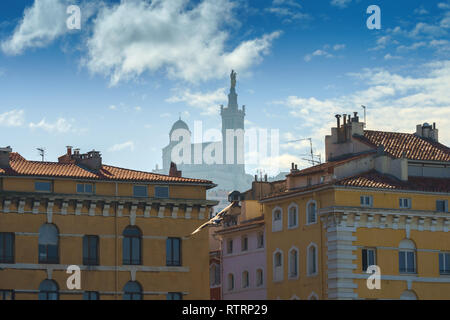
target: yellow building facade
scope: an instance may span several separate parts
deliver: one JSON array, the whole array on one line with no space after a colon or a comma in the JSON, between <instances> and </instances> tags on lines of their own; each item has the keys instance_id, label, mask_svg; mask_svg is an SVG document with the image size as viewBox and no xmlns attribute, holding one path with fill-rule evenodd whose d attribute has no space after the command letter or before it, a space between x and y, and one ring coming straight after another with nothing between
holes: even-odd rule
<instances>
[{"instance_id":1,"label":"yellow building facade","mask_svg":"<svg viewBox=\"0 0 450 320\"><path fill-rule=\"evenodd\" d=\"M101 164L100 154L95 152L83 155L70 150L56 162L35 162L26 160L8 148L1 148L0 153L0 248L0 298L9 299L209 299L208 253L209 249L207 232L203 231L191 237L190 233L209 218L209 211L218 202L206 200L206 190L215 186L211 181L183 178L175 167L168 176L119 168ZM68 288L67 279L73 274L66 271L71 264L80 267L81 283L80 288Z\"/></svg>"},{"instance_id":2,"label":"yellow building facade","mask_svg":"<svg viewBox=\"0 0 450 320\"><path fill-rule=\"evenodd\" d=\"M298 171L294 164L286 179L286 189L262 199L266 228L267 250L267 294L269 299L450 299L450 214L447 209L450 198L450 149L438 142L436 125L418 125L414 134L363 130L364 126L355 114L354 118L344 116L345 123L332 129L332 134L326 137L326 163ZM380 281L375 280L379 273Z\"/></svg>"}]
</instances>

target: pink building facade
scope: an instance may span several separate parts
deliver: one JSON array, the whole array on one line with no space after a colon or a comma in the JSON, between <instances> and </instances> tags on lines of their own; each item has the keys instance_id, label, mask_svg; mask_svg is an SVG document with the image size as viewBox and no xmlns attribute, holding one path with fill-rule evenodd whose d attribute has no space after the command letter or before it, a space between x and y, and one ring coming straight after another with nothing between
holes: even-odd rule
<instances>
[{"instance_id":1,"label":"pink building facade","mask_svg":"<svg viewBox=\"0 0 450 320\"><path fill-rule=\"evenodd\" d=\"M221 273L222 281L222 300L263 300L267 298L266 281L265 227L263 216L244 221L237 224L225 227L216 233L221 238L222 262L222 268Z\"/></svg>"}]
</instances>

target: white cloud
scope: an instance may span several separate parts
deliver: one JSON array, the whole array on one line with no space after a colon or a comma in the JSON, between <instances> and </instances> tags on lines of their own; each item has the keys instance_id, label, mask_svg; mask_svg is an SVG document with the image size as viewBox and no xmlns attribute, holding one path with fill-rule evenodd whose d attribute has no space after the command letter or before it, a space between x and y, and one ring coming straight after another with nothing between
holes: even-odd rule
<instances>
[{"instance_id":1,"label":"white cloud","mask_svg":"<svg viewBox=\"0 0 450 320\"><path fill-rule=\"evenodd\" d=\"M450 9L450 3L438 3L438 8L443 9Z\"/></svg>"},{"instance_id":2,"label":"white cloud","mask_svg":"<svg viewBox=\"0 0 450 320\"><path fill-rule=\"evenodd\" d=\"M65 24L67 19L66 10L67 5L66 1L56 0L36 0L33 5L25 10L23 18L16 28L12 36L5 41L2 42L1 47L4 53L15 55L23 53L24 50L35 47L44 47L63 34L68 31Z\"/></svg>"},{"instance_id":3,"label":"white cloud","mask_svg":"<svg viewBox=\"0 0 450 320\"><path fill-rule=\"evenodd\" d=\"M71 122L73 122L74 121L69 121L64 118L60 118L58 119L53 123L48 122L44 117L40 122L36 123L31 122L30 124L29 122L29 128L33 130L37 129L41 129L50 133L65 133L72 132L72 133L85 131L83 130L85 129L79 129L75 128Z\"/></svg>"},{"instance_id":4,"label":"white cloud","mask_svg":"<svg viewBox=\"0 0 450 320\"><path fill-rule=\"evenodd\" d=\"M337 51L345 49L346 45L344 44L336 44L333 46L333 50Z\"/></svg>"},{"instance_id":5,"label":"white cloud","mask_svg":"<svg viewBox=\"0 0 450 320\"><path fill-rule=\"evenodd\" d=\"M142 107L138 106L137 106L133 109L138 112L142 111Z\"/></svg>"},{"instance_id":6,"label":"white cloud","mask_svg":"<svg viewBox=\"0 0 450 320\"><path fill-rule=\"evenodd\" d=\"M161 116L159 117L164 118L168 118L172 116L171 113L163 113L159 115Z\"/></svg>"},{"instance_id":7,"label":"white cloud","mask_svg":"<svg viewBox=\"0 0 450 320\"><path fill-rule=\"evenodd\" d=\"M204 93L198 92L193 93L189 90L186 90L178 95L166 99L166 102L174 103L183 102L192 107L202 110L201 114L206 115L217 115L219 111L219 105L227 101L227 96L225 92L226 88L220 88L214 91Z\"/></svg>"},{"instance_id":8,"label":"white cloud","mask_svg":"<svg viewBox=\"0 0 450 320\"><path fill-rule=\"evenodd\" d=\"M15 109L14 110L8 111L4 113L0 114L0 126L13 127L19 127L23 125L24 123L24 111Z\"/></svg>"},{"instance_id":9,"label":"white cloud","mask_svg":"<svg viewBox=\"0 0 450 320\"><path fill-rule=\"evenodd\" d=\"M222 26L234 21L232 10L235 5L228 0L204 0L195 6L187 8L188 0L156 0L152 2L130 0L111 7L104 7L100 10L94 22L92 37L87 40L88 54L85 64L92 73L102 74L110 78L111 85L134 78L147 71L165 70L170 77L195 82L224 77L232 69L243 72L253 65L261 61L263 55L268 54L273 40L280 36L280 31L266 34L259 38L243 41L232 50L226 51L225 45L229 35Z\"/></svg>"},{"instance_id":10,"label":"white cloud","mask_svg":"<svg viewBox=\"0 0 450 320\"><path fill-rule=\"evenodd\" d=\"M403 58L399 56L394 56L389 53L385 55L384 58L386 60L391 60L399 59Z\"/></svg>"},{"instance_id":11,"label":"white cloud","mask_svg":"<svg viewBox=\"0 0 450 320\"><path fill-rule=\"evenodd\" d=\"M307 54L304 58L305 61L307 62L311 61L313 57L320 56L325 56L326 58L330 58L334 57L333 55L324 50L319 49L317 50L316 50L312 53L311 54Z\"/></svg>"},{"instance_id":12,"label":"white cloud","mask_svg":"<svg viewBox=\"0 0 450 320\"><path fill-rule=\"evenodd\" d=\"M132 141L128 141L123 143L113 145L113 146L108 149L109 152L115 152L122 151L126 149L129 149L130 151L134 151L135 147L135 143Z\"/></svg>"},{"instance_id":13,"label":"white cloud","mask_svg":"<svg viewBox=\"0 0 450 320\"><path fill-rule=\"evenodd\" d=\"M325 135L330 134L330 127L335 125L334 114L349 113L355 111L362 111L361 105L367 105L367 121L368 129L407 132L415 132L415 124L436 122L439 130L440 141L446 145L450 145L450 91L450 60L430 63L419 67L423 71L423 75L414 77L401 75L382 69L364 69L361 73L352 75L368 86L365 90L357 91L351 94L322 100L314 97L308 97L290 96L281 101L275 101L274 104L283 104L289 109L291 115L301 119L303 134L314 137L314 146L323 146L323 139Z\"/></svg>"},{"instance_id":14,"label":"white cloud","mask_svg":"<svg viewBox=\"0 0 450 320\"><path fill-rule=\"evenodd\" d=\"M117 110L117 106L115 105L110 105L108 108L111 110Z\"/></svg>"},{"instance_id":15,"label":"white cloud","mask_svg":"<svg viewBox=\"0 0 450 320\"><path fill-rule=\"evenodd\" d=\"M340 8L345 8L353 1L351 0L332 0L331 3L331 5L336 6Z\"/></svg>"}]
</instances>

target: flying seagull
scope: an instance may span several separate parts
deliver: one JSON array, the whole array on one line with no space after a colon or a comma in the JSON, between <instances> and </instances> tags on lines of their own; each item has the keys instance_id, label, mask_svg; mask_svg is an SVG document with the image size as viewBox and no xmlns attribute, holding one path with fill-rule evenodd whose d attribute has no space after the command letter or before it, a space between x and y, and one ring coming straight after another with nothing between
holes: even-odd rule
<instances>
[{"instance_id":1,"label":"flying seagull","mask_svg":"<svg viewBox=\"0 0 450 320\"><path fill-rule=\"evenodd\" d=\"M190 236L191 236L197 233L206 227L211 226L219 226L227 212L236 204L239 202L237 201L233 201L232 203L218 213L211 219L203 224L190 234Z\"/></svg>"}]
</instances>

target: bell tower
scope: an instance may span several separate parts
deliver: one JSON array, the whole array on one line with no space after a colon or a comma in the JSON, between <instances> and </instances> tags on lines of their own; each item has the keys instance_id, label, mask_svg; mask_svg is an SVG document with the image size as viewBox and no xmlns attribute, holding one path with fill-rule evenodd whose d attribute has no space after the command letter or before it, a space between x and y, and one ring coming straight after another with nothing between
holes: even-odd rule
<instances>
[{"instance_id":1,"label":"bell tower","mask_svg":"<svg viewBox=\"0 0 450 320\"><path fill-rule=\"evenodd\" d=\"M231 83L228 98L228 107L221 106L222 128L223 154L223 164L232 165L233 172L245 173L245 167L243 159L244 157L244 129L245 107L244 105L240 110L237 102L236 83L236 72L232 69L230 76ZM234 140L233 159L232 164L229 160L227 161L227 130L232 130L233 134L233 140L228 141L228 144Z\"/></svg>"}]
</instances>

